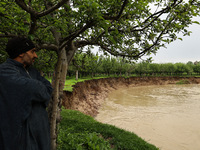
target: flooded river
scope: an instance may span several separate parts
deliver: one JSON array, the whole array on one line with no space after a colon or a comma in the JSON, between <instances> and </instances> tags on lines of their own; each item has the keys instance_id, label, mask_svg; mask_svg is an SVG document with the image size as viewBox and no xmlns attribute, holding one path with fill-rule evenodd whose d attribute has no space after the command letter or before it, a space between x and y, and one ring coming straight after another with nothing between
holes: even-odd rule
<instances>
[{"instance_id":1,"label":"flooded river","mask_svg":"<svg viewBox=\"0 0 200 150\"><path fill-rule=\"evenodd\" d=\"M200 150L200 85L162 85L160 86L157 85L153 86L146 86L132 87L120 89L112 92L105 101L100 110L96 118L98 121L116 126L135 133L146 141L153 144L162 150Z\"/></svg>"}]
</instances>

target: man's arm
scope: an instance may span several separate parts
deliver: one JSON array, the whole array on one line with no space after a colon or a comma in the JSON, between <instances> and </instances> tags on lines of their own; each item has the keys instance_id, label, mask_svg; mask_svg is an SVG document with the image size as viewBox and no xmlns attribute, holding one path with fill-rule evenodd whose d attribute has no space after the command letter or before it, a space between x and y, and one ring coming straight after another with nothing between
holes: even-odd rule
<instances>
[{"instance_id":1,"label":"man's arm","mask_svg":"<svg viewBox=\"0 0 200 150\"><path fill-rule=\"evenodd\" d=\"M0 70L0 83L4 85L6 89L4 89L8 91L11 92L7 94L23 94L26 98L28 95L30 101L35 101L42 102L49 101L50 97L51 99L51 95L52 89L50 83L45 83L35 79L27 78L21 75L19 71L14 69L10 67L6 68L4 68Z\"/></svg>"},{"instance_id":2,"label":"man's arm","mask_svg":"<svg viewBox=\"0 0 200 150\"><path fill-rule=\"evenodd\" d=\"M37 73L37 80L43 83L46 87L50 93L52 93L52 89L53 90L50 82L42 76L41 75L37 70L35 70Z\"/></svg>"}]
</instances>

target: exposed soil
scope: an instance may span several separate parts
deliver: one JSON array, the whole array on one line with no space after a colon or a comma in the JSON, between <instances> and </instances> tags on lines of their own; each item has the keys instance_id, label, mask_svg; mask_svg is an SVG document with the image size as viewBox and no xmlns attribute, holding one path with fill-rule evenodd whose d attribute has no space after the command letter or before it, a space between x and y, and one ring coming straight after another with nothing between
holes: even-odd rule
<instances>
[{"instance_id":1,"label":"exposed soil","mask_svg":"<svg viewBox=\"0 0 200 150\"><path fill-rule=\"evenodd\" d=\"M119 77L121 78L109 78L99 79L89 80L82 82L80 82L75 85L74 84L73 92L64 91L64 96L63 105L66 109L70 109L77 110L86 114L94 117L98 114L98 110L101 105L104 101L109 93L110 92L119 88L133 86L157 85L174 84L175 84L181 80L187 80L189 84L199 84L200 82L200 78L194 77L137 77L125 78Z\"/></svg>"}]
</instances>

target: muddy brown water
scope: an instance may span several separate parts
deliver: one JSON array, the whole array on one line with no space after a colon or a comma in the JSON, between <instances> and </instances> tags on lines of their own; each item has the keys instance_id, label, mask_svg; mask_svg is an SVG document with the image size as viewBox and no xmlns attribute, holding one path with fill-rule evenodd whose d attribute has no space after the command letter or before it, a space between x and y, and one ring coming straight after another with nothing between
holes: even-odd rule
<instances>
[{"instance_id":1,"label":"muddy brown water","mask_svg":"<svg viewBox=\"0 0 200 150\"><path fill-rule=\"evenodd\" d=\"M142 86L125 88L116 90L109 94L109 95L105 102L100 109L96 119L97 120L104 123L110 124L135 133L146 141L156 146L162 150L200 150L200 85L196 84L191 84L187 85L168 85Z\"/></svg>"}]
</instances>

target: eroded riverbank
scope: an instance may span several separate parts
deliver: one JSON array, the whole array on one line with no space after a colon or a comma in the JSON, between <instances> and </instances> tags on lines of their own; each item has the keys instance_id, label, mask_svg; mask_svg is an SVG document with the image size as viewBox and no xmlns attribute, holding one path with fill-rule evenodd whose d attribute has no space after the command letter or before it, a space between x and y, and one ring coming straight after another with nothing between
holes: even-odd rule
<instances>
[{"instance_id":1,"label":"eroded riverbank","mask_svg":"<svg viewBox=\"0 0 200 150\"><path fill-rule=\"evenodd\" d=\"M120 88L134 87L137 86L156 85L160 85L175 84L181 80L186 80L189 82L187 83L195 84L199 84L200 82L200 78L190 77L132 77L130 78L109 78L99 79L89 80L82 82L77 83L74 87L72 92L70 92L64 91L64 95L63 106L68 109L71 109L80 111L86 114L95 117L98 113L98 111L101 105L104 101L105 99L111 91L116 90Z\"/></svg>"},{"instance_id":2,"label":"eroded riverbank","mask_svg":"<svg viewBox=\"0 0 200 150\"><path fill-rule=\"evenodd\" d=\"M200 78L163 77L145 77L141 78L137 77L127 79L123 78L112 78L91 80L79 83L74 86L73 92L64 92L64 99L63 104L65 108L77 110L94 117L101 122L111 124L124 129L134 132L148 142L157 146L163 150L198 150L199 146L200 131L198 130L200 122L199 112L200 104L196 104L191 101L186 101L193 96L198 96L200 95L198 87L200 88ZM126 90L133 88L134 93L132 96L140 97L137 94L142 96L134 102L134 106L129 106L130 105L129 101L122 100L122 93L114 93L125 90L125 95L129 95ZM172 87L177 87L176 83L182 80L183 81L187 81L188 85L182 85L178 87L186 86L190 87L182 91L182 98L180 95L180 90L176 88L174 90ZM192 95L189 94L194 84L197 88L197 93ZM148 92L154 88L156 92L161 91L160 97ZM117 101L109 100L108 99L113 92L115 98L119 98ZM174 100L169 97L170 94L178 98L179 101ZM157 100L149 99L156 96ZM169 89L162 88L170 86ZM166 108L165 102L169 104ZM128 107L124 108L123 105L127 105ZM171 93L166 96L166 92ZM149 94L148 98L144 97ZM106 111L105 107L109 107ZM194 99L198 101L198 98Z\"/></svg>"}]
</instances>

